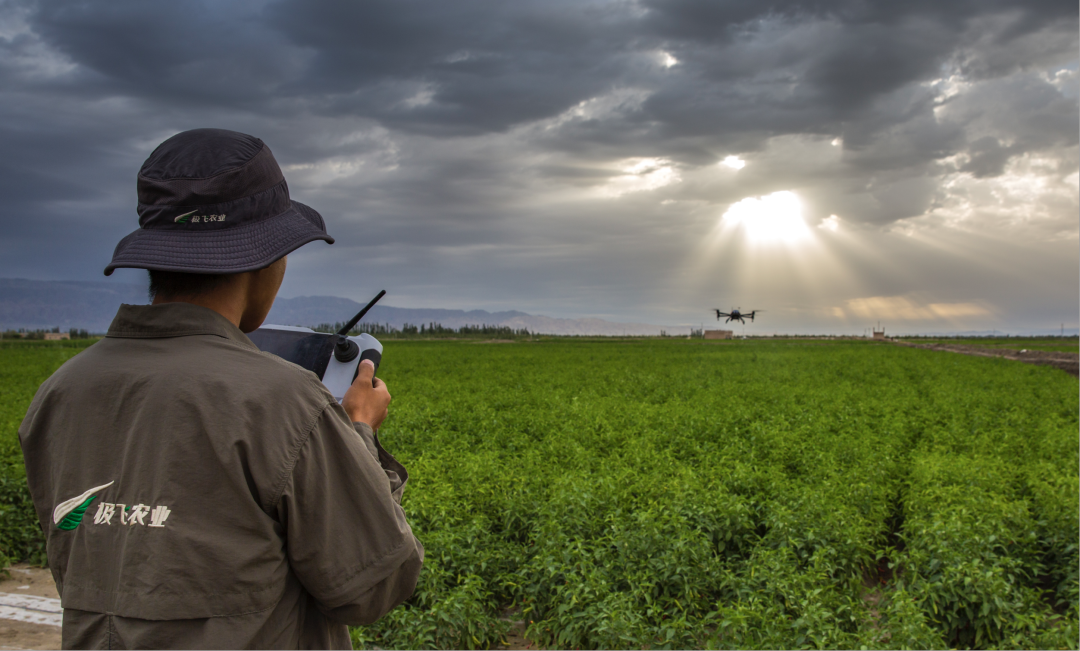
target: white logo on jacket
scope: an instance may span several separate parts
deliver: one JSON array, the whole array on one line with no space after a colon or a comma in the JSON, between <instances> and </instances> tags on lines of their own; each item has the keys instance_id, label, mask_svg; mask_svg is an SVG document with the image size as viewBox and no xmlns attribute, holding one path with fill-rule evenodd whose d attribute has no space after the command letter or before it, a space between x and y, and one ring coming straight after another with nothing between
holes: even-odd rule
<instances>
[{"instance_id":1,"label":"white logo on jacket","mask_svg":"<svg viewBox=\"0 0 1080 651\"><path fill-rule=\"evenodd\" d=\"M114 516L119 512L119 525L136 525L163 528L172 510L164 505L151 506L142 503L131 506L120 503L111 503L102 501L98 503L93 519L93 524L112 525ZM82 522L87 510L98 497L97 493L113 485L112 482L92 488L77 496L58 504L53 511L53 520L59 530L70 531L76 529ZM145 521L148 514L150 518L149 524Z\"/></svg>"},{"instance_id":2,"label":"white logo on jacket","mask_svg":"<svg viewBox=\"0 0 1080 651\"><path fill-rule=\"evenodd\" d=\"M164 527L167 519L172 512L167 506L159 505L152 508L144 504L138 504L130 506L120 503L110 503L104 502L99 504L98 509L94 517L94 524L112 525L112 518L119 512L119 525L138 525L153 527ZM150 515L150 523L145 522L146 515Z\"/></svg>"}]
</instances>

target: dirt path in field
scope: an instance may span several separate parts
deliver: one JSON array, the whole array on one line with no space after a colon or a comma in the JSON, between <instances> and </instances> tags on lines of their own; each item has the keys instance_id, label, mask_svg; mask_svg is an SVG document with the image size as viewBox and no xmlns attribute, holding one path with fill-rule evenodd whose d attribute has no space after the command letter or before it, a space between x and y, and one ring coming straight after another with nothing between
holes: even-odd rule
<instances>
[{"instance_id":1,"label":"dirt path in field","mask_svg":"<svg viewBox=\"0 0 1080 651\"><path fill-rule=\"evenodd\" d=\"M538 648L523 636L526 628L526 622L521 617L520 609L516 608L508 608L503 611L500 619L511 624L511 629L506 638L505 644L500 645L497 649L502 649L515 651L534 650Z\"/></svg>"},{"instance_id":2,"label":"dirt path in field","mask_svg":"<svg viewBox=\"0 0 1080 651\"><path fill-rule=\"evenodd\" d=\"M923 344L894 340L888 340L893 344L910 347L958 353L976 356L1005 358L1037 365L1051 366L1065 371L1080 378L1080 354L1076 353L1039 351L1035 350L1015 350L954 344Z\"/></svg>"},{"instance_id":3,"label":"dirt path in field","mask_svg":"<svg viewBox=\"0 0 1080 651\"><path fill-rule=\"evenodd\" d=\"M498 647L500 649L504 649L510 651L530 651L538 648L531 642L524 637L524 626L515 626L507 636L507 643Z\"/></svg>"},{"instance_id":4,"label":"dirt path in field","mask_svg":"<svg viewBox=\"0 0 1080 651\"><path fill-rule=\"evenodd\" d=\"M17 564L8 568L9 576L0 580L0 603L11 601L13 605L0 606L0 649L59 649L61 644L61 626L20 621L11 617L31 618L36 611L33 603L28 610L19 606L19 600L12 601L13 598L47 598L56 600L55 607L59 607L59 597L51 573L48 569L33 568L23 564Z\"/></svg>"}]
</instances>

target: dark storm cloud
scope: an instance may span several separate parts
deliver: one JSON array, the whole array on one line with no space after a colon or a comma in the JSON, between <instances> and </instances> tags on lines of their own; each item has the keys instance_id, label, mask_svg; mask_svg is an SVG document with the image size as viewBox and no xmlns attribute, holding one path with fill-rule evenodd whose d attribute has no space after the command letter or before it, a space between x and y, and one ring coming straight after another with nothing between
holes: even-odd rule
<instances>
[{"instance_id":1,"label":"dark storm cloud","mask_svg":"<svg viewBox=\"0 0 1080 651\"><path fill-rule=\"evenodd\" d=\"M1005 166L1012 154L1013 147L1004 147L999 140L991 136L986 136L971 143L969 150L972 158L960 169L972 173L976 178L981 178L997 176L1003 173Z\"/></svg>"},{"instance_id":2,"label":"dark storm cloud","mask_svg":"<svg viewBox=\"0 0 1080 651\"><path fill-rule=\"evenodd\" d=\"M275 31L266 29L260 21L257 3L150 3L122 0L113 3L57 2L35 2L28 18L32 31L57 52L79 66L67 83L74 92L81 90L98 96L109 94L148 99L161 106L193 108L202 106L254 108L275 95L283 73L288 75L298 57Z\"/></svg>"},{"instance_id":3,"label":"dark storm cloud","mask_svg":"<svg viewBox=\"0 0 1080 651\"><path fill-rule=\"evenodd\" d=\"M296 269L306 269L308 256L336 256L366 274L378 259L420 298L437 276L500 287L494 300L514 302L514 286L541 294L574 278L587 306L599 295L626 296L637 286L663 288L663 274L727 206L745 197L792 189L801 193L811 226L831 214L868 228L885 228L952 204L947 186L959 176L983 182L1004 176L1017 161L1041 160L1038 173L1063 178L1075 172L1077 9L1065 1L818 1L613 0L324 2L307 0L176 3L119 0L107 3L0 0L0 191L4 199L0 275L72 278L99 272L117 239L134 227L134 173L155 144L179 130L210 125L253 133L271 145L298 199L314 204L329 217L340 243L317 253L298 252ZM730 154L749 161L736 177L716 164ZM479 300L482 291L452 300Z\"/></svg>"},{"instance_id":4,"label":"dark storm cloud","mask_svg":"<svg viewBox=\"0 0 1080 651\"><path fill-rule=\"evenodd\" d=\"M989 61L978 49L996 51L1056 22L1075 22L1075 11L1064 3L836 3L668 2L636 6L630 3L369 2L365 3L305 2L290 0L277 3L236 3L201 6L131 2L96 4L49 2L37 4L28 19L36 36L80 66L77 82L99 93L116 93L181 107L213 106L271 110L277 115L365 116L397 130L446 135L495 131L556 115L582 101L622 86L644 86L654 93L637 116L653 137L696 136L718 141L718 134L837 133L845 120L859 121L875 101L911 83L935 78L946 60ZM663 48L681 61L671 75L641 66L640 54ZM973 20L1007 13L1010 19L975 35L969 33ZM982 74L1002 73L1025 64L1020 51L1005 64L991 64ZM599 127L593 137L601 141L608 135ZM739 136L727 136L716 144L739 141Z\"/></svg>"},{"instance_id":5,"label":"dark storm cloud","mask_svg":"<svg viewBox=\"0 0 1080 651\"><path fill-rule=\"evenodd\" d=\"M434 134L455 134L504 130L513 125L551 116L619 81L623 73L620 58L633 48L631 20L610 4L579 2L518 3L464 1L452 3L391 2L361 3L316 3L285 1L268 8L268 21L296 46L312 52L308 72L287 90L321 97L312 108L327 115L363 113L397 128Z\"/></svg>"}]
</instances>

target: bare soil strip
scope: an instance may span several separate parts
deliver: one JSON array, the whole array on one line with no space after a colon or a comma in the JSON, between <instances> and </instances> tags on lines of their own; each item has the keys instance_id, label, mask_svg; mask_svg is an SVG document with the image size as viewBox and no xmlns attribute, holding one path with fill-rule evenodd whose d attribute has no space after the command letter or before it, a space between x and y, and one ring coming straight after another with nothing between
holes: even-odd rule
<instances>
[{"instance_id":1,"label":"bare soil strip","mask_svg":"<svg viewBox=\"0 0 1080 651\"><path fill-rule=\"evenodd\" d=\"M61 631L60 627L49 625L27 623L7 620L0 620L0 650L17 649L61 649Z\"/></svg>"},{"instance_id":2,"label":"bare soil strip","mask_svg":"<svg viewBox=\"0 0 1080 651\"><path fill-rule=\"evenodd\" d=\"M1080 354L1076 353L1040 351L1034 350L1014 350L954 344L919 344L896 340L888 340L897 345L986 357L998 357L1038 365L1051 366L1065 371L1080 378Z\"/></svg>"},{"instance_id":3,"label":"bare soil strip","mask_svg":"<svg viewBox=\"0 0 1080 651\"><path fill-rule=\"evenodd\" d=\"M63 610L59 599L7 593L0 593L0 618L31 623L50 625L60 627L62 623Z\"/></svg>"},{"instance_id":4,"label":"bare soil strip","mask_svg":"<svg viewBox=\"0 0 1080 651\"><path fill-rule=\"evenodd\" d=\"M61 628L62 613L59 597L49 569L29 567L23 563L7 568L8 577L0 579L0 649L58 649L61 645Z\"/></svg>"}]
</instances>

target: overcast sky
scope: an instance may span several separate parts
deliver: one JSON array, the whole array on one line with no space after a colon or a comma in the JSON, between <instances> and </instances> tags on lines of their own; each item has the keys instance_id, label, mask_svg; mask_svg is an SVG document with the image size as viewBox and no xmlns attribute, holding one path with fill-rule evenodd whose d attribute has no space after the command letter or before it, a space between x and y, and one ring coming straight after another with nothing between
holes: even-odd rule
<instances>
[{"instance_id":1,"label":"overcast sky","mask_svg":"<svg viewBox=\"0 0 1080 651\"><path fill-rule=\"evenodd\" d=\"M665 324L708 324L710 307L768 310L747 332L860 332L878 320L895 331L1077 327L1080 299L1078 168L1078 9L1075 1L915 0L786 2L753 0L590 1L182 2L0 2L0 277L99 280L117 241L137 226L135 176L144 159L162 140L184 129L218 126L263 138L285 171L293 197L321 211L337 244L311 243L292 255L281 296L336 295L363 301L384 287L393 306L501 310ZM120 271L109 282L144 282L144 272Z\"/></svg>"}]
</instances>

